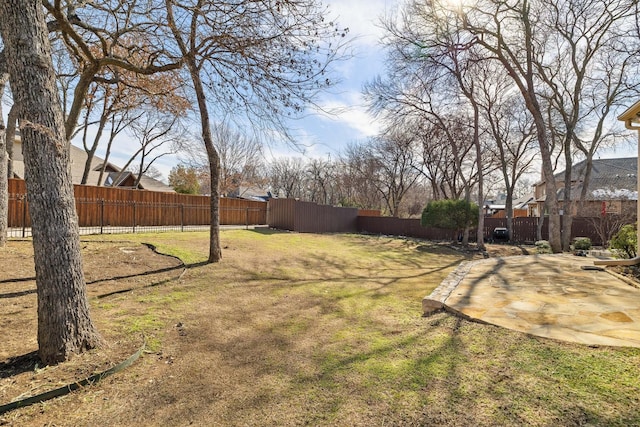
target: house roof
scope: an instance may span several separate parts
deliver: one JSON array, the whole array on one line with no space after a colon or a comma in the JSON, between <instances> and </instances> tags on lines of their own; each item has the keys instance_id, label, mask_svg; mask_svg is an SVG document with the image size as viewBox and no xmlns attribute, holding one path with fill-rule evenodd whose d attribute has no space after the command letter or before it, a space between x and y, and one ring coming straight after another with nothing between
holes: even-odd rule
<instances>
[{"instance_id":1,"label":"house roof","mask_svg":"<svg viewBox=\"0 0 640 427\"><path fill-rule=\"evenodd\" d=\"M617 119L626 123L631 124L634 122L638 122L639 118L640 110L640 101L638 101L635 103L620 115Z\"/></svg>"},{"instance_id":2,"label":"house roof","mask_svg":"<svg viewBox=\"0 0 640 427\"><path fill-rule=\"evenodd\" d=\"M512 209L527 209L530 202L535 201L534 193L529 195L518 198L512 200ZM506 207L506 198L500 198L497 200L488 200L483 203L483 206L487 207L494 210L504 210Z\"/></svg>"},{"instance_id":3,"label":"house roof","mask_svg":"<svg viewBox=\"0 0 640 427\"><path fill-rule=\"evenodd\" d=\"M70 151L70 156L72 180L74 184L80 184L84 171L85 164L88 158L86 151L71 144ZM105 167L105 173L102 177L102 183L98 182L100 175L100 171L105 161L101 158L94 156L92 159L90 168L86 183L89 185L105 185L105 180L109 172L120 172L120 168L108 162Z\"/></svg>"},{"instance_id":4,"label":"house roof","mask_svg":"<svg viewBox=\"0 0 640 427\"><path fill-rule=\"evenodd\" d=\"M128 171L123 172L118 182L114 185L114 181L123 169L109 162L107 162L101 182L98 182L100 177L100 171L105 161L101 157L93 156L88 176L86 181L87 185L118 186L130 175L135 179L136 175ZM81 184L82 178L86 162L88 158L86 151L71 144L70 147L70 165L73 184ZM20 178L24 178L24 163L22 155L21 142L20 136L17 134L14 146L13 164L14 174ZM175 192L173 189L160 181L150 177L143 175L141 179L139 188L152 191L167 192Z\"/></svg>"},{"instance_id":5,"label":"house roof","mask_svg":"<svg viewBox=\"0 0 640 427\"><path fill-rule=\"evenodd\" d=\"M261 201L265 201L272 198L271 192L262 188L258 187L250 186L246 186L240 185L236 190L229 194L230 197L235 197L250 200Z\"/></svg>"},{"instance_id":6,"label":"house roof","mask_svg":"<svg viewBox=\"0 0 640 427\"><path fill-rule=\"evenodd\" d=\"M174 190L162 182L158 180L143 174L139 183L139 189L162 192L175 192ZM110 186L119 187L128 187L125 182L135 182L137 175L129 171L125 171L121 174L119 170L108 173L110 174L105 180L111 180Z\"/></svg>"},{"instance_id":7,"label":"house roof","mask_svg":"<svg viewBox=\"0 0 640 427\"><path fill-rule=\"evenodd\" d=\"M513 200L512 205L513 203L513 209L527 209L529 204L535 200L534 194L531 194L526 196Z\"/></svg>"},{"instance_id":8,"label":"house roof","mask_svg":"<svg viewBox=\"0 0 640 427\"><path fill-rule=\"evenodd\" d=\"M600 200L613 198L628 198L637 197L638 184L637 179L638 168L637 167L637 157L631 158L603 159L593 160L590 180L589 181L586 200ZM583 161L573 166L572 171L572 181L573 183L572 198L578 199L583 187L583 179L587 161ZM555 175L556 179L560 182L564 182L564 170L560 173ZM564 190L560 189L558 193L559 200L564 200ZM635 196L631 195L635 192Z\"/></svg>"}]
</instances>

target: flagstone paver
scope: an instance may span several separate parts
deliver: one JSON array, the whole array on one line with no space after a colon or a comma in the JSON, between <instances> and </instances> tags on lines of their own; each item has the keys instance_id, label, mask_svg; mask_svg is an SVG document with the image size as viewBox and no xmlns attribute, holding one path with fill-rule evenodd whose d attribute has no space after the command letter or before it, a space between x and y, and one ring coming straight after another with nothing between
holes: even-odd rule
<instances>
[{"instance_id":1,"label":"flagstone paver","mask_svg":"<svg viewBox=\"0 0 640 427\"><path fill-rule=\"evenodd\" d=\"M601 270L582 268L593 267L594 258L564 255L540 255L494 258L463 263L443 281L441 285L423 300L423 311L427 314L443 308L468 318L539 336L591 345L604 345L640 347L640 290L617 276Z\"/></svg>"}]
</instances>

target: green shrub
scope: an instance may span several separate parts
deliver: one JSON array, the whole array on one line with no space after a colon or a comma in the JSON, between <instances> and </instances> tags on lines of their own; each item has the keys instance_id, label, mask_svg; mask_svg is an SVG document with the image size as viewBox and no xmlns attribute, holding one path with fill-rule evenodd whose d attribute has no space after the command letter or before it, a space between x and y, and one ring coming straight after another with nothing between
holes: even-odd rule
<instances>
[{"instance_id":1,"label":"green shrub","mask_svg":"<svg viewBox=\"0 0 640 427\"><path fill-rule=\"evenodd\" d=\"M535 241L536 251L536 253L541 254L549 254L553 253L549 242L545 240Z\"/></svg>"},{"instance_id":2,"label":"green shrub","mask_svg":"<svg viewBox=\"0 0 640 427\"><path fill-rule=\"evenodd\" d=\"M574 244L574 249L577 250L590 250L592 247L592 243L590 238L586 237L580 237L575 239Z\"/></svg>"},{"instance_id":3,"label":"green shrub","mask_svg":"<svg viewBox=\"0 0 640 427\"><path fill-rule=\"evenodd\" d=\"M479 211L478 205L469 201L448 199L446 200L438 200L429 202L427 206L422 212L421 225L425 227L432 227L455 230L461 230L468 226L472 227L477 224Z\"/></svg>"},{"instance_id":4,"label":"green shrub","mask_svg":"<svg viewBox=\"0 0 640 427\"><path fill-rule=\"evenodd\" d=\"M625 258L634 258L637 253L637 239L636 226L632 224L627 224L622 227L613 237L610 242L610 249L620 257Z\"/></svg>"}]
</instances>

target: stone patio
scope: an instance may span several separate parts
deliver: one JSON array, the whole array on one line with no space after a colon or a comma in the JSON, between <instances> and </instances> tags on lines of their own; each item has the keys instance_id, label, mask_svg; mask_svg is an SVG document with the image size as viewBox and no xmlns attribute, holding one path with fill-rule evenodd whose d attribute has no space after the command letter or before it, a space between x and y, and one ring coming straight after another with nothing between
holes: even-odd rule
<instances>
[{"instance_id":1,"label":"stone patio","mask_svg":"<svg viewBox=\"0 0 640 427\"><path fill-rule=\"evenodd\" d=\"M453 272L428 296L423 299L423 310L426 315L436 310L445 309L467 318L538 336L591 345L602 345L640 347L640 290L621 277L593 265L595 258L561 254L506 257L464 262Z\"/></svg>"}]
</instances>

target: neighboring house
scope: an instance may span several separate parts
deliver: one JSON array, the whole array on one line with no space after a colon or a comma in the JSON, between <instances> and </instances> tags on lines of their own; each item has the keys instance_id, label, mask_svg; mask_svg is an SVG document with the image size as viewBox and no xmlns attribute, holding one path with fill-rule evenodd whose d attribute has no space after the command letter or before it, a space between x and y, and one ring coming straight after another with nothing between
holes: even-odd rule
<instances>
[{"instance_id":1,"label":"neighboring house","mask_svg":"<svg viewBox=\"0 0 640 427\"><path fill-rule=\"evenodd\" d=\"M231 197L244 199L259 201L267 201L272 198L271 192L257 187L243 186L239 186L237 189L231 192L226 196Z\"/></svg>"},{"instance_id":2,"label":"neighboring house","mask_svg":"<svg viewBox=\"0 0 640 427\"><path fill-rule=\"evenodd\" d=\"M572 215L586 217L596 217L611 214L635 215L638 194L637 179L637 158L603 159L592 160L592 170L583 204L573 203ZM571 200L579 201L584 183L583 179L586 161L582 161L572 167ZM529 204L531 210L538 216L543 210L543 206L546 195L545 188L545 181L540 181L535 186L535 200ZM560 203L560 209L564 209L564 171L555 175L557 186L558 199Z\"/></svg>"},{"instance_id":3,"label":"neighboring house","mask_svg":"<svg viewBox=\"0 0 640 427\"><path fill-rule=\"evenodd\" d=\"M535 199L533 193L531 195L519 198L512 201L512 218L532 216L531 211L529 208L529 203ZM489 200L485 202L485 211L486 215L495 218L506 218L506 198L503 197L496 200Z\"/></svg>"},{"instance_id":4,"label":"neighboring house","mask_svg":"<svg viewBox=\"0 0 640 427\"><path fill-rule=\"evenodd\" d=\"M513 201L514 218L521 217L528 217L535 216L530 208L530 203L535 200L534 193L526 196L519 198Z\"/></svg>"},{"instance_id":5,"label":"neighboring house","mask_svg":"<svg viewBox=\"0 0 640 427\"><path fill-rule=\"evenodd\" d=\"M86 185L92 185L133 189L137 175L129 171L125 171L121 174L122 169L110 163L106 164L104 173L102 177L102 182L99 183L100 173L104 160L98 157L93 156L90 169ZM80 184L83 176L86 161L88 157L86 151L71 144L70 151L71 171L73 184ZM13 153L13 169L15 178L24 178L24 163L22 153L22 146L19 134L14 142ZM175 192L172 188L160 181L150 177L143 175L137 188L139 189L162 192Z\"/></svg>"}]
</instances>

